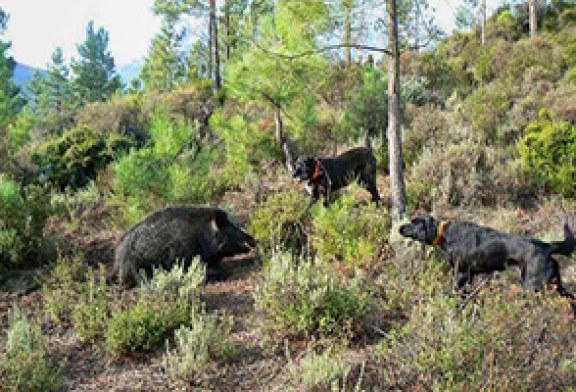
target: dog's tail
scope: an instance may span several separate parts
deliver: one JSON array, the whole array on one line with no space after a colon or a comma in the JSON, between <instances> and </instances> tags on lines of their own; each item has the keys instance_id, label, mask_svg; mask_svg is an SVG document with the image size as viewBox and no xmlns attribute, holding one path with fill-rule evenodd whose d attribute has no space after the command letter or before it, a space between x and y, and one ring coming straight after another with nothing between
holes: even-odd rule
<instances>
[{"instance_id":1,"label":"dog's tail","mask_svg":"<svg viewBox=\"0 0 576 392\"><path fill-rule=\"evenodd\" d=\"M573 233L570 228L568 222L565 222L564 227L564 240L560 241L550 242L550 250L551 254L559 254L563 255L568 256L576 249L576 240Z\"/></svg>"},{"instance_id":2,"label":"dog's tail","mask_svg":"<svg viewBox=\"0 0 576 392\"><path fill-rule=\"evenodd\" d=\"M291 173L293 172L294 168L294 149L291 141L287 135L283 135L281 139L281 146L283 151L285 155L285 163L287 170Z\"/></svg>"}]
</instances>

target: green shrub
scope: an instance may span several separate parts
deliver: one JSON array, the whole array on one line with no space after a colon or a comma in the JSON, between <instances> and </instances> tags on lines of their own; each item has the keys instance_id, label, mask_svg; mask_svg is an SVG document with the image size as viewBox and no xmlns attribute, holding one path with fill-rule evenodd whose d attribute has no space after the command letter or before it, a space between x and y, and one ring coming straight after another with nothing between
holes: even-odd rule
<instances>
[{"instance_id":1,"label":"green shrub","mask_svg":"<svg viewBox=\"0 0 576 392\"><path fill-rule=\"evenodd\" d=\"M525 130L525 134L518 143L519 152L523 163L539 181L543 185L553 192L569 197L576 196L575 180L576 176L576 127L564 121L555 120L546 112L542 112L539 118L528 125Z\"/></svg>"},{"instance_id":2,"label":"green shrub","mask_svg":"<svg viewBox=\"0 0 576 392\"><path fill-rule=\"evenodd\" d=\"M60 373L50 362L46 351L44 337L39 325L30 321L17 310L10 315L6 343L6 351L4 356L0 357L0 377L2 381L2 389L18 391L39 391L58 390L60 385Z\"/></svg>"},{"instance_id":3,"label":"green shrub","mask_svg":"<svg viewBox=\"0 0 576 392\"><path fill-rule=\"evenodd\" d=\"M53 320L57 322L64 321L69 321L74 307L77 302L77 294L79 290L80 283L87 273L87 267L81 254L68 257L59 257L56 262L53 268L44 280L42 287L42 299L45 313Z\"/></svg>"},{"instance_id":4,"label":"green shrub","mask_svg":"<svg viewBox=\"0 0 576 392\"><path fill-rule=\"evenodd\" d=\"M131 144L129 140L116 134L102 134L84 126L80 126L66 132L58 138L50 140L41 145L31 158L38 167L40 180L52 182L62 189L67 187L78 188L86 185L90 181L95 179L98 172L105 168L107 164L111 162L119 152L127 150Z\"/></svg>"},{"instance_id":5,"label":"green shrub","mask_svg":"<svg viewBox=\"0 0 576 392\"><path fill-rule=\"evenodd\" d=\"M388 241L391 218L373 203L356 208L357 199L356 195L360 190L360 186L350 186L342 196L327 208L319 208L314 215L314 228L312 234L312 244L319 257L325 260L331 260L342 261L353 266L365 265L378 259Z\"/></svg>"},{"instance_id":6,"label":"green shrub","mask_svg":"<svg viewBox=\"0 0 576 392\"><path fill-rule=\"evenodd\" d=\"M234 347L230 339L231 331L234 324L233 316L224 315L212 315L203 312L193 314L190 326L181 326L174 334L174 349L168 347L163 359L164 367L169 375L191 381L196 380L209 369L213 360L228 360L234 353Z\"/></svg>"},{"instance_id":7,"label":"green shrub","mask_svg":"<svg viewBox=\"0 0 576 392\"><path fill-rule=\"evenodd\" d=\"M164 340L168 333L183 325L190 324L191 314L198 309L199 287L205 278L205 268L197 261L192 264L186 273L182 265L176 265L171 271L155 270L152 279L143 281L139 289L140 295L136 303L113 310L105 335L106 345L110 351L116 355L126 353L152 349Z\"/></svg>"},{"instance_id":8,"label":"green shrub","mask_svg":"<svg viewBox=\"0 0 576 392\"><path fill-rule=\"evenodd\" d=\"M218 151L200 144L194 127L183 122L173 122L161 115L157 115L152 122L150 146L137 150L133 150L114 163L114 176L110 203L120 208L120 222L122 226L134 223L150 212L167 204L174 203L203 203L211 199L213 191L210 169Z\"/></svg>"},{"instance_id":9,"label":"green shrub","mask_svg":"<svg viewBox=\"0 0 576 392\"><path fill-rule=\"evenodd\" d=\"M441 292L426 298L421 298L412 310L409 321L397 329L393 329L380 344L378 366L383 369L382 389L413 389L453 391L485 389L514 390L542 390L547 388L552 379L555 389L563 389L575 384L575 372L556 366L560 363L571 360L574 343L574 331L570 315L569 305L565 299L525 292L520 289L503 290L499 287L481 291L478 297L463 303L460 298L447 296Z\"/></svg>"},{"instance_id":10,"label":"green shrub","mask_svg":"<svg viewBox=\"0 0 576 392\"><path fill-rule=\"evenodd\" d=\"M100 279L97 283L94 272L90 271L86 276L86 282L79 286L79 297L73 307L71 318L73 324L76 332L81 341L89 341L93 342L97 339L103 337L107 326L111 306L107 293L107 287L104 274L104 269L101 269Z\"/></svg>"},{"instance_id":11,"label":"green shrub","mask_svg":"<svg viewBox=\"0 0 576 392\"><path fill-rule=\"evenodd\" d=\"M273 253L254 290L255 308L262 313L265 331L273 344L286 336L314 336L347 338L349 334L357 333L362 330L364 321L372 302L369 294L360 276L346 281L339 278L327 263L305 259L297 260L285 253Z\"/></svg>"},{"instance_id":12,"label":"green shrub","mask_svg":"<svg viewBox=\"0 0 576 392\"><path fill-rule=\"evenodd\" d=\"M46 220L51 213L48 201L48 192L45 188L35 185L30 185L23 187L0 174L0 265L8 266L12 265L39 264L49 260L51 253L51 243L43 237L43 231Z\"/></svg>"},{"instance_id":13,"label":"green shrub","mask_svg":"<svg viewBox=\"0 0 576 392\"><path fill-rule=\"evenodd\" d=\"M309 200L302 192L295 190L279 192L272 195L256 209L253 213L247 229L258 242L258 248L269 254L277 247L295 250L298 254L304 245L303 241L307 240L303 237L305 228L310 220L310 213L308 208Z\"/></svg>"}]
</instances>

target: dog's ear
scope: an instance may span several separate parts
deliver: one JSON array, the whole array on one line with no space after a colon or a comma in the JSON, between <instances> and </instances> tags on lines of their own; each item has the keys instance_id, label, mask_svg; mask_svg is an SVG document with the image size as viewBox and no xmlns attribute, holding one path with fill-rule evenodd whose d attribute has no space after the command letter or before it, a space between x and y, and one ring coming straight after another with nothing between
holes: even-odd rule
<instances>
[{"instance_id":1,"label":"dog's ear","mask_svg":"<svg viewBox=\"0 0 576 392\"><path fill-rule=\"evenodd\" d=\"M432 241L436 238L438 229L438 222L434 217L430 216L425 216L424 219L425 230L426 240L431 241Z\"/></svg>"}]
</instances>

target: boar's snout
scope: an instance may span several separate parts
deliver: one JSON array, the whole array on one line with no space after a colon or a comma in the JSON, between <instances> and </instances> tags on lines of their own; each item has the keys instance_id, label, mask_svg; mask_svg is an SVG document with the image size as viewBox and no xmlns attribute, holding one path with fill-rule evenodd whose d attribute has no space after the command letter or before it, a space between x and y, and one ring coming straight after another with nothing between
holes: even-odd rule
<instances>
[{"instance_id":1,"label":"boar's snout","mask_svg":"<svg viewBox=\"0 0 576 392\"><path fill-rule=\"evenodd\" d=\"M219 251L224 255L233 255L239 253L247 253L256 246L256 242L254 238L232 224L230 222L220 229L223 236L223 243Z\"/></svg>"}]
</instances>

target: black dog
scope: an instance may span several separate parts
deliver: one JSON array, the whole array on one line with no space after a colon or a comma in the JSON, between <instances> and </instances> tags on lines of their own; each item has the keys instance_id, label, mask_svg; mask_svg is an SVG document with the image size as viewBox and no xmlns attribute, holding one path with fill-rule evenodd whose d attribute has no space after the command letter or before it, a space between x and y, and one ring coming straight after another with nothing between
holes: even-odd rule
<instances>
[{"instance_id":1,"label":"black dog","mask_svg":"<svg viewBox=\"0 0 576 392\"><path fill-rule=\"evenodd\" d=\"M558 292L562 295L573 298L562 286L559 263L552 257L553 253L568 256L576 249L576 240L567 222L564 226L564 240L549 243L523 236L506 233L464 221L449 221L441 223L430 216L415 217L410 223L401 226L399 230L401 235L441 249L447 253L450 263L456 268L458 289L464 288L473 278L477 274L503 270L510 266L516 265L520 268L522 280L524 287L533 290L542 290L545 283L552 283L556 284Z\"/></svg>"},{"instance_id":2,"label":"black dog","mask_svg":"<svg viewBox=\"0 0 576 392\"><path fill-rule=\"evenodd\" d=\"M308 156L299 156L293 164L293 177L303 181L307 181L307 189L312 198L312 202L316 201L323 195L325 208L329 205L332 192L336 191L348 185L351 181L355 180L366 188L370 193L374 202L379 203L380 197L376 185L376 160L370 147L357 147L335 157L330 157L316 158Z\"/></svg>"}]
</instances>

